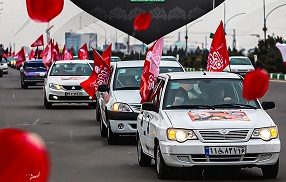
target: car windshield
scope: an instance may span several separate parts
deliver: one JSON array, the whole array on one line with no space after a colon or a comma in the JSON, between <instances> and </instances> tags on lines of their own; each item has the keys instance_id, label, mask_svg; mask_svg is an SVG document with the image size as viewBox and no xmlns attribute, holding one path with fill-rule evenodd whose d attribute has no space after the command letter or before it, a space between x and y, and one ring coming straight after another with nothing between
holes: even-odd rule
<instances>
[{"instance_id":1,"label":"car windshield","mask_svg":"<svg viewBox=\"0 0 286 182\"><path fill-rule=\"evenodd\" d=\"M2 58L1 63L7 63L7 62L4 58L3 60Z\"/></svg>"},{"instance_id":2,"label":"car windshield","mask_svg":"<svg viewBox=\"0 0 286 182\"><path fill-rule=\"evenodd\" d=\"M163 108L166 109L227 109L231 108L236 109L256 109L260 107L257 101L249 101L245 100L242 96L242 86L243 88L242 80L238 79L182 79L178 80L173 80L169 81L164 95L164 101Z\"/></svg>"},{"instance_id":3,"label":"car windshield","mask_svg":"<svg viewBox=\"0 0 286 182\"><path fill-rule=\"evenodd\" d=\"M38 69L46 70L46 68L44 64L39 62L40 63L28 63L24 64L23 69L28 70L40 70Z\"/></svg>"},{"instance_id":4,"label":"car windshield","mask_svg":"<svg viewBox=\"0 0 286 182\"><path fill-rule=\"evenodd\" d=\"M51 69L50 76L89 76L91 73L91 67L86 63L63 63L57 62L59 63L55 63Z\"/></svg>"},{"instance_id":5,"label":"car windshield","mask_svg":"<svg viewBox=\"0 0 286 182\"><path fill-rule=\"evenodd\" d=\"M115 57L111 57L111 62L118 62L122 60L118 57L119 58Z\"/></svg>"},{"instance_id":6,"label":"car windshield","mask_svg":"<svg viewBox=\"0 0 286 182\"><path fill-rule=\"evenodd\" d=\"M249 59L247 58L231 58L230 61L230 65L251 65L251 63Z\"/></svg>"},{"instance_id":7,"label":"car windshield","mask_svg":"<svg viewBox=\"0 0 286 182\"><path fill-rule=\"evenodd\" d=\"M142 67L126 67L122 68L118 68L115 73L114 78L114 84L113 82L114 88L112 89L117 90L139 90L140 86L141 77L142 73ZM173 72L183 72L183 68L179 67L160 67L160 73Z\"/></svg>"}]
</instances>

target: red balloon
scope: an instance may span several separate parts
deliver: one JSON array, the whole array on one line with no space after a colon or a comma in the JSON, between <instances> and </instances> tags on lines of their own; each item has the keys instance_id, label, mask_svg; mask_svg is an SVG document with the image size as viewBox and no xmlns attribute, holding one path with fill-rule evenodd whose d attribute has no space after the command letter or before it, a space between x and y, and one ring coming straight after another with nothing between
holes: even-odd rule
<instances>
[{"instance_id":1,"label":"red balloon","mask_svg":"<svg viewBox=\"0 0 286 182\"><path fill-rule=\"evenodd\" d=\"M243 81L243 97L247 100L253 100L258 99L264 96L268 89L269 83L269 77L267 72L261 69L257 69L248 73L247 73Z\"/></svg>"},{"instance_id":2,"label":"red balloon","mask_svg":"<svg viewBox=\"0 0 286 182\"><path fill-rule=\"evenodd\" d=\"M49 174L49 158L48 153L43 140L36 134L25 131L18 129L6 128L8 129L1 129L0 132L0 181L3 182L47 182Z\"/></svg>"},{"instance_id":3,"label":"red balloon","mask_svg":"<svg viewBox=\"0 0 286 182\"><path fill-rule=\"evenodd\" d=\"M26 4L29 17L33 20L37 22L48 22L50 21L58 15L60 14L63 8L64 4L64 0L26 0Z\"/></svg>"},{"instance_id":4,"label":"red balloon","mask_svg":"<svg viewBox=\"0 0 286 182\"><path fill-rule=\"evenodd\" d=\"M136 31L142 31L146 30L149 26L152 19L152 17L150 13L146 12L142 13L141 13L137 15L134 21L134 22L133 26Z\"/></svg>"}]
</instances>

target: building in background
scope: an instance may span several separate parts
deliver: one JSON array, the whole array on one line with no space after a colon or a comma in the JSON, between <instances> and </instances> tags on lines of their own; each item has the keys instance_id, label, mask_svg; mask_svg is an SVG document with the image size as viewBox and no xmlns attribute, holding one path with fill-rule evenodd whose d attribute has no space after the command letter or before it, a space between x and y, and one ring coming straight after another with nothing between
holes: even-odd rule
<instances>
[{"instance_id":1,"label":"building in background","mask_svg":"<svg viewBox=\"0 0 286 182\"><path fill-rule=\"evenodd\" d=\"M97 34L93 33L75 34L77 33L70 32L66 32L65 35L65 42L66 48L69 50L72 46L75 52L76 50L76 55L77 53L77 52L82 45L86 43L89 51L90 50L92 46L95 50L96 49L98 48L97 39Z\"/></svg>"}]
</instances>

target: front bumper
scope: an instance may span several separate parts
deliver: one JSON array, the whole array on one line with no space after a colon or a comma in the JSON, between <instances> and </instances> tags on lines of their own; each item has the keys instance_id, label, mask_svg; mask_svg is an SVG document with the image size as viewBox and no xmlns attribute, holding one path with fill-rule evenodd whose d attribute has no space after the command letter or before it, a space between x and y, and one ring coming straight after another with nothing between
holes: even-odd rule
<instances>
[{"instance_id":1,"label":"front bumper","mask_svg":"<svg viewBox=\"0 0 286 182\"><path fill-rule=\"evenodd\" d=\"M280 140L276 139L266 142L259 139L252 139L246 142L230 143L203 143L198 140L190 140L183 143L179 143L175 141L170 141L166 142L160 141L160 146L164 160L167 165L177 167L205 166L215 166L219 165L236 166L247 167L267 165L272 165L276 163L278 159L280 150ZM205 147L241 147L246 146L246 155L214 155L210 156L205 154Z\"/></svg>"},{"instance_id":2,"label":"front bumper","mask_svg":"<svg viewBox=\"0 0 286 182\"><path fill-rule=\"evenodd\" d=\"M92 101L89 95L83 90L59 90L49 89L46 95L48 101L54 103L92 103L97 101L95 100ZM66 93L79 93L79 95L70 96L66 96Z\"/></svg>"},{"instance_id":3,"label":"front bumper","mask_svg":"<svg viewBox=\"0 0 286 182\"><path fill-rule=\"evenodd\" d=\"M110 125L112 132L117 133L119 133L127 135L134 135L136 134L137 126L137 117L139 113L133 112L121 112L107 111L108 118L110 123Z\"/></svg>"}]
</instances>

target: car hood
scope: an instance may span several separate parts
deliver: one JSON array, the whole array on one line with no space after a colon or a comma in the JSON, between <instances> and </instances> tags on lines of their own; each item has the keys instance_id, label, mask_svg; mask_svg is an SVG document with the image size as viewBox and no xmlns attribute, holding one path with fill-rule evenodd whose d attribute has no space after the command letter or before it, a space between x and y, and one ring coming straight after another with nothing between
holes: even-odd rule
<instances>
[{"instance_id":1,"label":"car hood","mask_svg":"<svg viewBox=\"0 0 286 182\"><path fill-rule=\"evenodd\" d=\"M188 111L190 110L165 111L172 124L174 128L198 129L206 129L229 128L252 128L267 127L271 126L272 121L270 117L262 110L258 109L256 110L208 110L210 111L204 110L196 110Z\"/></svg>"},{"instance_id":2,"label":"car hood","mask_svg":"<svg viewBox=\"0 0 286 182\"><path fill-rule=\"evenodd\" d=\"M53 83L63 85L80 85L80 83L86 80L87 78L88 80L88 76L50 76L48 77L49 83Z\"/></svg>"},{"instance_id":3,"label":"car hood","mask_svg":"<svg viewBox=\"0 0 286 182\"><path fill-rule=\"evenodd\" d=\"M113 91L113 92L116 102L120 102L132 104L139 104L141 100L140 93L139 95L139 90L116 90L118 91Z\"/></svg>"}]
</instances>

